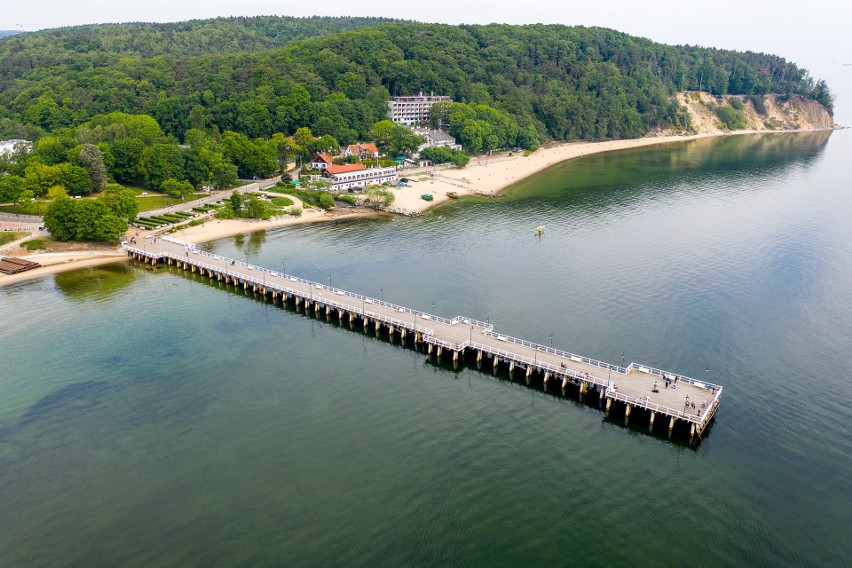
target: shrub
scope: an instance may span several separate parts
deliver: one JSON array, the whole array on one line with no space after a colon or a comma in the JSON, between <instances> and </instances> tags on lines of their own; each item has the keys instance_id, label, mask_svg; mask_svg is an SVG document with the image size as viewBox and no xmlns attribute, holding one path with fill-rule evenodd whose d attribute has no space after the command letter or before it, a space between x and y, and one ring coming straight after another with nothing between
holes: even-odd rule
<instances>
[{"instance_id":1,"label":"shrub","mask_svg":"<svg viewBox=\"0 0 852 568\"><path fill-rule=\"evenodd\" d=\"M293 205L294 202L290 198L286 197L272 197L270 200L275 206L280 207L284 207L288 206Z\"/></svg>"},{"instance_id":2,"label":"shrub","mask_svg":"<svg viewBox=\"0 0 852 568\"><path fill-rule=\"evenodd\" d=\"M744 106L742 100L736 97L731 97L730 96L729 101L730 106L736 110L742 110Z\"/></svg>"},{"instance_id":3,"label":"shrub","mask_svg":"<svg viewBox=\"0 0 852 568\"><path fill-rule=\"evenodd\" d=\"M764 117L768 114L768 110L766 106L764 97L759 95L752 95L747 97L754 107L756 112Z\"/></svg>"},{"instance_id":4,"label":"shrub","mask_svg":"<svg viewBox=\"0 0 852 568\"><path fill-rule=\"evenodd\" d=\"M197 226L204 224L205 221L201 219L193 219L195 220L191 220L188 224L188 226L192 227Z\"/></svg>"},{"instance_id":5,"label":"shrub","mask_svg":"<svg viewBox=\"0 0 852 568\"><path fill-rule=\"evenodd\" d=\"M302 208L296 207L286 210L289 215L297 217L301 216L303 211Z\"/></svg>"},{"instance_id":6,"label":"shrub","mask_svg":"<svg viewBox=\"0 0 852 568\"><path fill-rule=\"evenodd\" d=\"M395 195L391 192L387 190L376 188L371 188L366 191L365 198L366 203L373 206L380 206L387 207L391 205L395 199Z\"/></svg>"},{"instance_id":7,"label":"shrub","mask_svg":"<svg viewBox=\"0 0 852 568\"><path fill-rule=\"evenodd\" d=\"M743 111L735 109L729 106L721 106L716 108L715 112L725 127L729 130L738 130L746 128L747 122Z\"/></svg>"},{"instance_id":8,"label":"shrub","mask_svg":"<svg viewBox=\"0 0 852 568\"><path fill-rule=\"evenodd\" d=\"M333 208L335 204L332 195L326 192L320 192L318 198L318 204L321 208L325 209L329 209Z\"/></svg>"},{"instance_id":9,"label":"shrub","mask_svg":"<svg viewBox=\"0 0 852 568\"><path fill-rule=\"evenodd\" d=\"M20 244L20 247L30 251L37 250L45 248L45 241L42 239L31 239L33 240L26 241Z\"/></svg>"}]
</instances>

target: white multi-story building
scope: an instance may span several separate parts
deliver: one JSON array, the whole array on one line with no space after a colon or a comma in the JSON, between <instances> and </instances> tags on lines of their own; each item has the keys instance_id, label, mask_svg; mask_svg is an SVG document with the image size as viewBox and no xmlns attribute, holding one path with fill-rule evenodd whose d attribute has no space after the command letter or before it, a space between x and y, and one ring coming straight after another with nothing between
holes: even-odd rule
<instances>
[{"instance_id":1,"label":"white multi-story building","mask_svg":"<svg viewBox=\"0 0 852 568\"><path fill-rule=\"evenodd\" d=\"M392 121L399 124L409 125L424 124L429 122L429 117L431 106L437 102L451 102L450 96L433 95L435 94L423 95L421 91L420 95L414 96L394 97L388 102L389 108L389 116Z\"/></svg>"},{"instance_id":2,"label":"white multi-story building","mask_svg":"<svg viewBox=\"0 0 852 568\"><path fill-rule=\"evenodd\" d=\"M379 185L385 183L397 181L397 172L395 167L379 168L368 168L362 163L355 164L335 165L330 166L323 170L323 175L330 180L332 184L331 189L336 191L363 188L369 185Z\"/></svg>"}]
</instances>

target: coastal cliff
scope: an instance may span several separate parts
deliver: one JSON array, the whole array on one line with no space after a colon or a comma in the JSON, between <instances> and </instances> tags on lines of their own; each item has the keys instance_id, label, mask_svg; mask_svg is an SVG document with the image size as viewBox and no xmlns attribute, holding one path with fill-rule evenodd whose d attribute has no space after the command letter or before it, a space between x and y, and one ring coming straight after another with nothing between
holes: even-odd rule
<instances>
[{"instance_id":1,"label":"coastal cliff","mask_svg":"<svg viewBox=\"0 0 852 568\"><path fill-rule=\"evenodd\" d=\"M814 129L830 129L835 127L832 116L819 102L796 95L792 95L786 99L774 94L754 97L739 95L714 96L703 92L684 92L675 94L677 101L687 109L691 121L692 131L698 134L719 134L736 130L768 131Z\"/></svg>"}]
</instances>

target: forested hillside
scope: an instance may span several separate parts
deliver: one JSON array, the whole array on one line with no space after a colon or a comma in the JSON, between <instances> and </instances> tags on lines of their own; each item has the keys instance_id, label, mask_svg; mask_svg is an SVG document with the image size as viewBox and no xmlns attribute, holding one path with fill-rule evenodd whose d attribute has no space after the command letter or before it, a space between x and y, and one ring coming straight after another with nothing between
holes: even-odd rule
<instances>
[{"instance_id":1,"label":"forested hillside","mask_svg":"<svg viewBox=\"0 0 852 568\"><path fill-rule=\"evenodd\" d=\"M282 47L295 41L347 31L394 21L388 18L358 17L310 17L304 18L265 16L206 19L174 23L135 23L88 25L51 29L28 33L26 38L0 44L0 60L18 53L34 59L50 58L53 63L69 62L73 57L82 56L89 59L97 57L100 65L120 57L171 55L181 56L266 50ZM9 36L18 32L0 32Z\"/></svg>"},{"instance_id":2,"label":"forested hillside","mask_svg":"<svg viewBox=\"0 0 852 568\"><path fill-rule=\"evenodd\" d=\"M178 24L133 24L83 27L26 34L0 41L0 136L32 137L88 121L94 116L115 111L153 116L165 132L182 140L189 127L236 131L255 139L279 132L290 134L303 125L345 143L366 137L372 124L383 116L387 96L431 91L452 96L454 100L487 105L514 117L520 128L533 127L540 137L559 140L637 137L656 127L685 124L686 118L672 96L675 91L700 90L715 94L799 94L831 108L831 95L823 82L814 82L804 70L778 56L692 47L667 46L606 29L558 26L455 26L413 23L387 23L371 19L329 19L256 18L211 20ZM296 42L279 49L267 49L300 37L362 26L368 27Z\"/></svg>"}]
</instances>

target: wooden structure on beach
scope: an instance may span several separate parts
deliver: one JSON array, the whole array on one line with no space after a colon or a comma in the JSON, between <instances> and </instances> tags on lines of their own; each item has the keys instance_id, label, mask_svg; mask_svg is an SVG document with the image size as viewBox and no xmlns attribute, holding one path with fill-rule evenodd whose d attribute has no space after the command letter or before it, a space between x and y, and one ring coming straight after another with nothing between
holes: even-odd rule
<instances>
[{"instance_id":1,"label":"wooden structure on beach","mask_svg":"<svg viewBox=\"0 0 852 568\"><path fill-rule=\"evenodd\" d=\"M42 266L38 263L15 257L2 257L0 260L0 273L9 275L23 272L37 268Z\"/></svg>"},{"instance_id":2,"label":"wooden structure on beach","mask_svg":"<svg viewBox=\"0 0 852 568\"><path fill-rule=\"evenodd\" d=\"M688 425L690 436L700 436L711 421L719 405L722 390L721 386L631 362L626 368L495 332L492 324L461 316L449 319L264 268L199 250L191 244L166 237L139 245L123 243L124 250L135 259L146 264L174 266L244 290L249 290L275 302L284 302L366 330L372 325L377 333L384 332L439 359L475 361L479 367L505 370L512 376L522 374L528 383L539 381L545 389L577 387L581 397L592 391L597 394L600 406L609 414L614 403L624 408L625 423L637 410L647 414L651 429L658 416L668 417L670 433L678 422Z\"/></svg>"}]
</instances>

